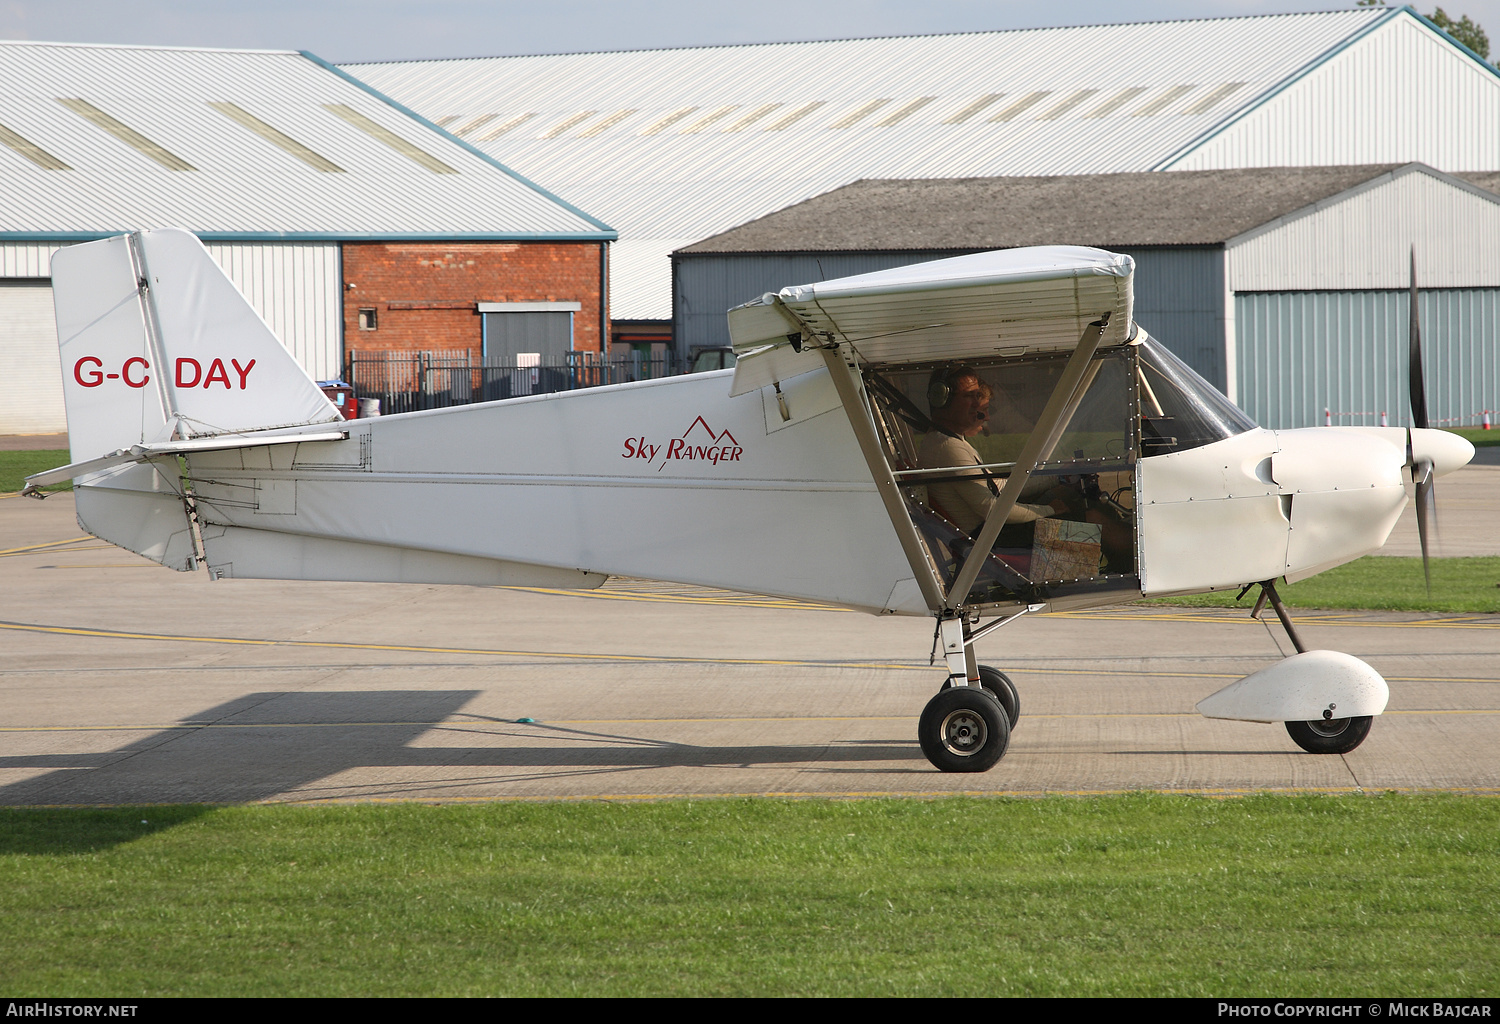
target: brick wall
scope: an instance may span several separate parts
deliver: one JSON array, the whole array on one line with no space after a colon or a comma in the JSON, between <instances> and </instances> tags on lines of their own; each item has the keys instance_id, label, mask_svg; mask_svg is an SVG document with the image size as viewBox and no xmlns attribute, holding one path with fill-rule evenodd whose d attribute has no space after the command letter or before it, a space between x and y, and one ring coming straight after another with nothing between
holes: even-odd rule
<instances>
[{"instance_id":1,"label":"brick wall","mask_svg":"<svg viewBox=\"0 0 1500 1024\"><path fill-rule=\"evenodd\" d=\"M598 351L608 324L600 325L600 243L346 243L342 246L344 290L344 338L346 350L470 349L478 358L481 342L481 321L474 308L477 302L580 302L583 308L575 314L575 349ZM360 329L359 309L376 309L376 330Z\"/></svg>"}]
</instances>

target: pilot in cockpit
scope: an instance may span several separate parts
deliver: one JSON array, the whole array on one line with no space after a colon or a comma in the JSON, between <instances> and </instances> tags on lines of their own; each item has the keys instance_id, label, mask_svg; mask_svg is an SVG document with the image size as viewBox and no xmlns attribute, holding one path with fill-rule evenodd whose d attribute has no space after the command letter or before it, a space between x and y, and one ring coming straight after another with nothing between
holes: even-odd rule
<instances>
[{"instance_id":1,"label":"pilot in cockpit","mask_svg":"<svg viewBox=\"0 0 1500 1024\"><path fill-rule=\"evenodd\" d=\"M938 368L932 375L927 392L931 421L937 429L927 433L920 446L919 463L925 469L979 466L983 460L967 439L980 433L989 421L993 390L972 368L962 365ZM966 534L975 535L998 497L998 486L980 469L964 473L963 478L930 483L927 487L929 502L936 510ZM1002 547L1014 528L1068 510L1061 500L1049 505L1017 503L1009 513L1002 534ZM1030 536L1014 540L1029 547Z\"/></svg>"}]
</instances>

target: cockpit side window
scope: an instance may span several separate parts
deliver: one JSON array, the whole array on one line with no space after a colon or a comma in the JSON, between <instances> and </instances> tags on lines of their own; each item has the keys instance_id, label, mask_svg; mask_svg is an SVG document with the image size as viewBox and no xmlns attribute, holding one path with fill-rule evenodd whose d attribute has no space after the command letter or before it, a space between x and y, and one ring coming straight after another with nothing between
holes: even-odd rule
<instances>
[{"instance_id":1,"label":"cockpit side window","mask_svg":"<svg viewBox=\"0 0 1500 1024\"><path fill-rule=\"evenodd\" d=\"M1057 385L1069 355L1059 354L956 363L890 365L866 370L865 380L877 429L892 473L906 500L908 511L944 589L951 587L982 526ZM1029 602L1067 588L1135 587L1132 475L1136 423L1136 356L1131 348L1116 348L1093 358L1046 454L1019 493L968 597L969 603Z\"/></svg>"},{"instance_id":2,"label":"cockpit side window","mask_svg":"<svg viewBox=\"0 0 1500 1024\"><path fill-rule=\"evenodd\" d=\"M1189 449L1219 441L1256 428L1256 423L1225 396L1178 358L1153 339L1146 337L1139 344L1138 379L1141 416L1141 456L1146 457Z\"/></svg>"}]
</instances>

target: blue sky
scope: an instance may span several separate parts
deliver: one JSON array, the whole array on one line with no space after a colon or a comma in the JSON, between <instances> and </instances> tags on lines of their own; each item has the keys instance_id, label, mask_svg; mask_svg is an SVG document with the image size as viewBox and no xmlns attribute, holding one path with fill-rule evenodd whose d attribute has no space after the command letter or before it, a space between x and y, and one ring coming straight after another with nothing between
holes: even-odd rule
<instances>
[{"instance_id":1,"label":"blue sky","mask_svg":"<svg viewBox=\"0 0 1500 1024\"><path fill-rule=\"evenodd\" d=\"M306 49L334 62L603 50L894 35L1263 14L1348 8L1354 0L1139 0L1054 0L1050 3L967 0L767 0L739 4L707 3L702 0L524 0L203 0L0 0L0 38L83 42ZM1443 5L1451 16L1470 15L1490 32L1493 47L1500 50L1500 0L1454 0ZM1419 3L1416 8L1427 14L1435 4Z\"/></svg>"}]
</instances>

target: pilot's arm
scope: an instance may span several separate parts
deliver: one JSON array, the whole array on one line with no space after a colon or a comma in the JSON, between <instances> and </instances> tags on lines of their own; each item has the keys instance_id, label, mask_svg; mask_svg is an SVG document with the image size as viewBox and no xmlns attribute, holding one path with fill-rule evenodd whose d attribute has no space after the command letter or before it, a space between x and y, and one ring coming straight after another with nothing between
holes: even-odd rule
<instances>
[{"instance_id":1,"label":"pilot's arm","mask_svg":"<svg viewBox=\"0 0 1500 1024\"><path fill-rule=\"evenodd\" d=\"M935 507L963 531L972 534L980 528L992 509L999 490L982 471L975 469L970 479L947 481L928 485L929 496ZM923 468L933 469L980 465L981 461L975 449L963 438L940 431L933 431L924 439L919 458ZM1052 507L1017 503L1006 516L1007 525L1026 523L1054 514Z\"/></svg>"}]
</instances>

